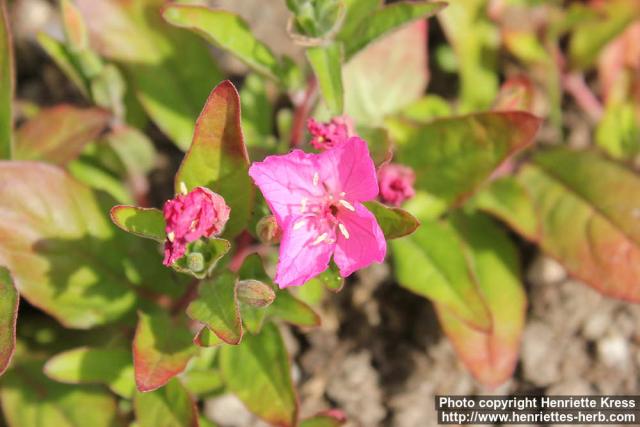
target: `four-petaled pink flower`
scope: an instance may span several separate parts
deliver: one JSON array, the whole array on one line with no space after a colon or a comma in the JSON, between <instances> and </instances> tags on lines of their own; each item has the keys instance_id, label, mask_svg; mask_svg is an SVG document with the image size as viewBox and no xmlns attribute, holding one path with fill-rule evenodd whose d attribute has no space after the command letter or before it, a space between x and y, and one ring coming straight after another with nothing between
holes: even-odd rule
<instances>
[{"instance_id":1,"label":"four-petaled pink flower","mask_svg":"<svg viewBox=\"0 0 640 427\"><path fill-rule=\"evenodd\" d=\"M411 198L415 195L415 191L413 187L415 180L415 173L410 167L392 163L384 165L378 170L378 178L380 186L380 200L383 202L393 206L400 206L406 200Z\"/></svg>"},{"instance_id":2,"label":"four-petaled pink flower","mask_svg":"<svg viewBox=\"0 0 640 427\"><path fill-rule=\"evenodd\" d=\"M221 232L229 217L230 209L221 196L204 187L196 187L187 194L179 194L173 199L167 201L164 205L163 210L166 226L167 239L165 245L163 265L169 266L185 254L187 244L203 237L210 237Z\"/></svg>"},{"instance_id":3,"label":"four-petaled pink flower","mask_svg":"<svg viewBox=\"0 0 640 427\"><path fill-rule=\"evenodd\" d=\"M309 131L312 136L310 143L316 150L323 151L332 148L346 141L351 137L356 136L353 126L352 120L347 116L338 116L333 118L327 123L321 123L312 118L309 118L307 125Z\"/></svg>"},{"instance_id":4,"label":"four-petaled pink flower","mask_svg":"<svg viewBox=\"0 0 640 427\"><path fill-rule=\"evenodd\" d=\"M361 203L373 199L379 194L375 168L365 141L354 136L336 147L319 154L309 154L297 149L286 155L269 156L262 162L253 163L248 172L262 192L283 232L280 249L280 254L275 281L282 287L301 285L327 268L332 256L343 278L373 262L382 262L386 254L386 241L376 219Z\"/></svg>"}]
</instances>

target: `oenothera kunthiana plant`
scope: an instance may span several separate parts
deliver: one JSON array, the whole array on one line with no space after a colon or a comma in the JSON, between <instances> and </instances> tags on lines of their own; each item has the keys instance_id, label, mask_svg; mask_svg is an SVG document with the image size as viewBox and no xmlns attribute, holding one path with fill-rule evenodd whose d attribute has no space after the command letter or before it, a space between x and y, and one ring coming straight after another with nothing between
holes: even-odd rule
<instances>
[{"instance_id":1,"label":"oenothera kunthiana plant","mask_svg":"<svg viewBox=\"0 0 640 427\"><path fill-rule=\"evenodd\" d=\"M227 11L155 0L60 0L65 37L62 41L41 33L37 39L90 107L63 105L38 110L15 108L11 37L4 7L0 28L0 353L2 409L9 426L75 425L110 426L134 420L139 427L212 425L199 412L199 401L224 392L233 393L258 417L277 426L339 426L344 420L338 411L301 416L289 359L279 327L284 322L303 329L317 327L322 321L312 306L345 286L357 286L357 271L376 263L389 262L398 285L430 300L459 357L479 382L491 387L505 382L514 371L527 308L515 235L537 245L579 279L611 297L640 301L640 178L630 170L593 150L574 151L560 145L536 150L532 146L542 120L531 112L532 87L528 79L513 79L493 91L493 75L480 68L475 42L464 35L465 21L484 2L395 2L387 6L376 0L288 0L290 38L305 50L300 62L274 53L239 16ZM460 61L462 83L460 103L425 94L428 79L426 18L436 13ZM184 153L168 198L153 207L148 178L156 157L149 121ZM207 42L240 59L251 70L240 82L240 93L216 66ZM16 340L19 296L24 302Z\"/></svg>"}]
</instances>

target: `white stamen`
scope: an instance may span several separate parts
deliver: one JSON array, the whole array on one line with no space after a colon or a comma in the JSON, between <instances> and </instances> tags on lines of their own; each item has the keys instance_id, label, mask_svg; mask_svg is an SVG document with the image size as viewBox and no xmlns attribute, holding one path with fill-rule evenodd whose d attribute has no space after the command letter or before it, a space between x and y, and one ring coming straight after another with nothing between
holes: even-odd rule
<instances>
[{"instance_id":1,"label":"white stamen","mask_svg":"<svg viewBox=\"0 0 640 427\"><path fill-rule=\"evenodd\" d=\"M351 211L355 211L355 210L354 206L347 201L343 199L342 198L339 202L340 204L346 208Z\"/></svg>"},{"instance_id":2,"label":"white stamen","mask_svg":"<svg viewBox=\"0 0 640 427\"><path fill-rule=\"evenodd\" d=\"M304 196L301 200L301 204L300 211L301 213L305 213L305 212L307 208L308 199L305 197Z\"/></svg>"},{"instance_id":3,"label":"white stamen","mask_svg":"<svg viewBox=\"0 0 640 427\"><path fill-rule=\"evenodd\" d=\"M172 231L167 234L167 239L171 242L173 242L175 238L175 233Z\"/></svg>"},{"instance_id":4,"label":"white stamen","mask_svg":"<svg viewBox=\"0 0 640 427\"><path fill-rule=\"evenodd\" d=\"M350 236L349 235L348 231L343 223L339 223L338 226L339 229L341 233L345 238L345 239L349 239Z\"/></svg>"},{"instance_id":5,"label":"white stamen","mask_svg":"<svg viewBox=\"0 0 640 427\"><path fill-rule=\"evenodd\" d=\"M181 181L179 185L180 192L184 195L188 194L188 190L185 182L183 181Z\"/></svg>"},{"instance_id":6,"label":"white stamen","mask_svg":"<svg viewBox=\"0 0 640 427\"><path fill-rule=\"evenodd\" d=\"M324 233L322 234L316 238L316 240L311 244L313 245L317 245L321 243L327 239L328 235L327 233Z\"/></svg>"},{"instance_id":7,"label":"white stamen","mask_svg":"<svg viewBox=\"0 0 640 427\"><path fill-rule=\"evenodd\" d=\"M340 195L340 197L344 197L346 194L346 192L342 192L338 195Z\"/></svg>"},{"instance_id":8,"label":"white stamen","mask_svg":"<svg viewBox=\"0 0 640 427\"><path fill-rule=\"evenodd\" d=\"M300 220L296 222L293 227L293 230L297 230L304 226L306 222L307 221L301 220Z\"/></svg>"},{"instance_id":9,"label":"white stamen","mask_svg":"<svg viewBox=\"0 0 640 427\"><path fill-rule=\"evenodd\" d=\"M313 176L313 185L316 186L318 185L319 181L319 176L318 172L315 172Z\"/></svg>"}]
</instances>

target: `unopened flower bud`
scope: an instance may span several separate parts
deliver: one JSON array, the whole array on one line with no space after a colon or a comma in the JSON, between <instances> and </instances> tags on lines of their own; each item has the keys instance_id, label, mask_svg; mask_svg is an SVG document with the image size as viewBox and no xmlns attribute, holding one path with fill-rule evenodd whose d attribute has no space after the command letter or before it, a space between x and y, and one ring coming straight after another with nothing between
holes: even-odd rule
<instances>
[{"instance_id":1,"label":"unopened flower bud","mask_svg":"<svg viewBox=\"0 0 640 427\"><path fill-rule=\"evenodd\" d=\"M316 150L323 151L332 148L341 143L346 141L351 137L356 135L351 117L345 116L336 116L329 122L325 123L321 123L312 118L308 120L307 125L309 132L312 136L311 144Z\"/></svg>"},{"instance_id":2,"label":"unopened flower bud","mask_svg":"<svg viewBox=\"0 0 640 427\"><path fill-rule=\"evenodd\" d=\"M415 193L413 186L415 182L415 174L413 170L406 166L391 163L382 166L378 172L378 178L380 191L379 195L381 202L394 206L399 206L405 201L413 197Z\"/></svg>"},{"instance_id":3,"label":"unopened flower bud","mask_svg":"<svg viewBox=\"0 0 640 427\"><path fill-rule=\"evenodd\" d=\"M258 223L256 227L256 232L258 237L262 243L269 244L279 244L282 234L282 230L278 225L274 216L270 215L261 219Z\"/></svg>"},{"instance_id":4,"label":"unopened flower bud","mask_svg":"<svg viewBox=\"0 0 640 427\"><path fill-rule=\"evenodd\" d=\"M257 280L249 279L251 280L244 280L237 283L237 296L240 301L253 307L261 308L270 305L274 300L276 296L272 287L264 283Z\"/></svg>"},{"instance_id":5,"label":"unopened flower bud","mask_svg":"<svg viewBox=\"0 0 640 427\"><path fill-rule=\"evenodd\" d=\"M210 237L221 232L229 218L230 209L221 196L204 187L197 187L187 194L179 194L173 199L166 202L163 208L163 212L166 224L167 239L165 243L165 255L163 263L168 266L184 255L186 251L186 245L203 237ZM188 264L199 261L189 259Z\"/></svg>"}]
</instances>

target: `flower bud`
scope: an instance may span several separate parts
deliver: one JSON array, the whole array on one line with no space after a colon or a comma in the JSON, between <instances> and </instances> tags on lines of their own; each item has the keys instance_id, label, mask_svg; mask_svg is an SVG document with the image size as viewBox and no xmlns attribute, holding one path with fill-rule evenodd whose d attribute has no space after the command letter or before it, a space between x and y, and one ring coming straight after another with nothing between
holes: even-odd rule
<instances>
[{"instance_id":1,"label":"flower bud","mask_svg":"<svg viewBox=\"0 0 640 427\"><path fill-rule=\"evenodd\" d=\"M351 137L356 135L351 118L345 115L335 117L329 122L325 123L321 123L312 118L308 120L307 125L309 132L312 136L311 144L316 150L323 151L332 148L341 143L346 141Z\"/></svg>"},{"instance_id":2,"label":"flower bud","mask_svg":"<svg viewBox=\"0 0 640 427\"><path fill-rule=\"evenodd\" d=\"M394 206L399 206L405 201L413 197L415 193L413 186L415 182L415 174L413 170L406 166L392 163L384 165L379 169L378 173L379 189L380 187L379 197L382 202Z\"/></svg>"},{"instance_id":3,"label":"flower bud","mask_svg":"<svg viewBox=\"0 0 640 427\"><path fill-rule=\"evenodd\" d=\"M238 300L250 306L259 308L268 306L273 302L276 296L272 287L264 283L257 280L249 279L251 280L243 280L238 282L237 287L237 294Z\"/></svg>"},{"instance_id":4,"label":"flower bud","mask_svg":"<svg viewBox=\"0 0 640 427\"><path fill-rule=\"evenodd\" d=\"M256 232L259 239L262 243L269 244L279 244L282 234L282 230L278 225L274 216L270 215L263 218L259 221L256 227Z\"/></svg>"},{"instance_id":5,"label":"flower bud","mask_svg":"<svg viewBox=\"0 0 640 427\"><path fill-rule=\"evenodd\" d=\"M223 229L229 217L230 209L221 196L204 187L197 187L187 194L179 194L173 199L166 202L163 208L163 212L166 224L167 239L165 243L165 255L163 263L168 266L184 255L186 251L186 245L203 237L209 237L219 234Z\"/></svg>"}]
</instances>

